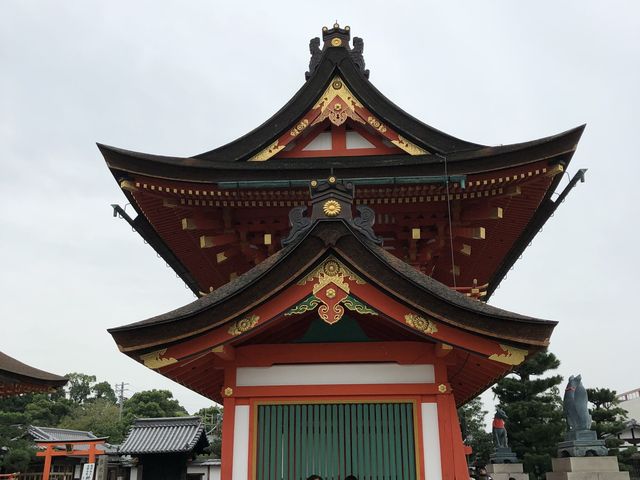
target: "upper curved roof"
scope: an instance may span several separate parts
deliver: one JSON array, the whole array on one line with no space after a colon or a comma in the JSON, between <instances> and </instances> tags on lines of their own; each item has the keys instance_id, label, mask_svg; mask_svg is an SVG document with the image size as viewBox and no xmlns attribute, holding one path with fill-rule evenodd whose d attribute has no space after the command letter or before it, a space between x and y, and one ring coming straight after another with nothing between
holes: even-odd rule
<instances>
[{"instance_id":1,"label":"upper curved roof","mask_svg":"<svg viewBox=\"0 0 640 480\"><path fill-rule=\"evenodd\" d=\"M368 79L367 73L348 43L348 30L332 29L325 33L325 48L313 58L309 78L298 91L280 110L258 127L241 137L225 145L191 157L178 157L147 154L98 144L110 168L115 170L178 180L204 181L230 180L254 170L261 178L280 171L304 171L304 179L321 168L324 173L328 168L347 169L406 166L411 167L419 166L428 170L430 166L441 164L444 156L462 173L480 170L484 171L516 165L531 159L549 158L574 151L585 125L560 134L528 142L509 145L488 146L466 141L445 133L418 120L400 108L382 94ZM320 158L281 159L274 165L270 162L248 162L252 157L262 151L290 129L313 107L335 76L340 77L361 103L381 121L428 153L427 155L395 155L350 157L347 162L341 157ZM347 40L333 47L330 40L335 37Z\"/></svg>"},{"instance_id":2,"label":"upper curved roof","mask_svg":"<svg viewBox=\"0 0 640 480\"><path fill-rule=\"evenodd\" d=\"M276 162L232 162L200 157L171 157L131 151L102 144L97 144L113 174L124 172L174 180L202 182L265 180L282 180L282 171L287 171L287 180L321 177L330 169L339 170L343 178L388 176L391 168L396 176L409 175L419 175L432 176L441 175L445 156L437 155L395 155L350 157L346 163L343 157L324 157L293 159L280 159ZM562 133L529 142L491 147L480 147L474 150L460 151L447 154L448 170L450 175L479 173L522 165L543 159L558 159L568 163L584 130L585 124Z\"/></svg>"}]
</instances>

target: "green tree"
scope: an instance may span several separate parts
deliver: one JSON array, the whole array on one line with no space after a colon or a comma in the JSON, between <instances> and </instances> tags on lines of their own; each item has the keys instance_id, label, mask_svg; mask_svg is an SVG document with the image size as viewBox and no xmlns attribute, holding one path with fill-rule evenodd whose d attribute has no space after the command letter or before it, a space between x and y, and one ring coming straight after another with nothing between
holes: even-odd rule
<instances>
[{"instance_id":1,"label":"green tree","mask_svg":"<svg viewBox=\"0 0 640 480\"><path fill-rule=\"evenodd\" d=\"M460 421L464 428L463 434L465 438L465 443L472 448L471 464L486 465L489 461L489 457L493 449L492 437L490 433L486 431L485 420L488 412L484 409L480 398L476 397L458 410Z\"/></svg>"},{"instance_id":2,"label":"green tree","mask_svg":"<svg viewBox=\"0 0 640 480\"><path fill-rule=\"evenodd\" d=\"M96 383L91 387L91 391L93 395L92 400L96 400L101 399L105 400L112 404L117 404L117 398L115 392L109 383L109 382L104 381L102 382Z\"/></svg>"},{"instance_id":3,"label":"green tree","mask_svg":"<svg viewBox=\"0 0 640 480\"><path fill-rule=\"evenodd\" d=\"M538 479L544 478L545 472L551 471L551 459L555 454L565 426L561 400L558 387L562 381L561 375L549 375L549 372L558 368L561 362L551 352L540 352L518 366L506 377L497 383L493 390L500 404L508 416L506 424L510 445L519 458L523 460L525 471L529 473L531 478Z\"/></svg>"},{"instance_id":4,"label":"green tree","mask_svg":"<svg viewBox=\"0 0 640 480\"><path fill-rule=\"evenodd\" d=\"M195 415L201 417L205 425L205 430L210 443L209 452L214 458L221 458L222 423L223 419L223 409L219 406L210 406L212 407L203 408L196 412Z\"/></svg>"},{"instance_id":5,"label":"green tree","mask_svg":"<svg viewBox=\"0 0 640 480\"><path fill-rule=\"evenodd\" d=\"M92 384L96 382L96 377L93 375L89 375L73 372L65 375L69 380L65 388L69 399L76 404L81 404L87 401L92 393Z\"/></svg>"},{"instance_id":6,"label":"green tree","mask_svg":"<svg viewBox=\"0 0 640 480\"><path fill-rule=\"evenodd\" d=\"M71 401L64 397L58 398L52 398L52 396L45 394L37 394L31 396L31 401L25 405L22 410L26 415L28 424L49 427L54 427L58 425L62 418L71 414L76 406Z\"/></svg>"},{"instance_id":7,"label":"green tree","mask_svg":"<svg viewBox=\"0 0 640 480\"><path fill-rule=\"evenodd\" d=\"M589 410L592 417L592 430L596 431L599 439L605 438L605 443L609 450L609 455L617 455L619 462L625 470L624 465L629 463L631 459L628 452L620 451L619 447L625 442L615 436L625 428L625 422L628 412L620 406L616 391L605 388L588 388L587 393L589 401L594 407Z\"/></svg>"},{"instance_id":8,"label":"green tree","mask_svg":"<svg viewBox=\"0 0 640 480\"><path fill-rule=\"evenodd\" d=\"M125 429L125 425L120 421L119 414L119 407L112 402L103 398L99 398L84 405L77 408L72 415L65 417L58 426L61 428L89 431L100 437L104 436L109 438L109 443L120 443L123 439Z\"/></svg>"},{"instance_id":9,"label":"green tree","mask_svg":"<svg viewBox=\"0 0 640 480\"><path fill-rule=\"evenodd\" d=\"M627 411L619 406L619 402L616 391L605 388L588 388L587 393L589 401L593 406L590 412L593 421L591 429L597 432L598 438L602 438L606 435L617 434L624 428L624 421L627 415Z\"/></svg>"},{"instance_id":10,"label":"green tree","mask_svg":"<svg viewBox=\"0 0 640 480\"><path fill-rule=\"evenodd\" d=\"M173 398L173 394L168 390L154 390L142 391L136 393L124 403L124 418L127 425L131 424L135 418L156 418L163 417L184 416L188 414L186 410L180 405L179 401Z\"/></svg>"},{"instance_id":11,"label":"green tree","mask_svg":"<svg viewBox=\"0 0 640 480\"><path fill-rule=\"evenodd\" d=\"M9 472L24 471L34 456L36 451L34 446L29 440L25 438L25 426L28 422L28 418L24 413L0 411L0 472Z\"/></svg>"}]
</instances>

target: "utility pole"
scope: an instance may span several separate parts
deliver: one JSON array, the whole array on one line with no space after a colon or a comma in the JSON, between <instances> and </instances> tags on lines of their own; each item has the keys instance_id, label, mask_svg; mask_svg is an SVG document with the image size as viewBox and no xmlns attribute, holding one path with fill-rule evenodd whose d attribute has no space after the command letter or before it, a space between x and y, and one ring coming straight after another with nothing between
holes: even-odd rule
<instances>
[{"instance_id":1,"label":"utility pole","mask_svg":"<svg viewBox=\"0 0 640 480\"><path fill-rule=\"evenodd\" d=\"M130 384L128 383L122 382L118 384L116 384L116 388L115 388L118 399L119 413L119 419L122 420L123 407L124 401L125 399L124 394L128 389L125 387Z\"/></svg>"}]
</instances>

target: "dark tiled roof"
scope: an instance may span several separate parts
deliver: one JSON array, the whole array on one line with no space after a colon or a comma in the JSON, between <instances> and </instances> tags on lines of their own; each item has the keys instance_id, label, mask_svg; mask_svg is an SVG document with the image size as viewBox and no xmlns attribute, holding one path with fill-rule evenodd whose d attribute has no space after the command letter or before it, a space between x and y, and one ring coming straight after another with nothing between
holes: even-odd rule
<instances>
[{"instance_id":1,"label":"dark tiled roof","mask_svg":"<svg viewBox=\"0 0 640 480\"><path fill-rule=\"evenodd\" d=\"M35 441L79 441L94 440L98 438L91 432L58 428L46 427L30 426L28 429L28 433L32 436Z\"/></svg>"},{"instance_id":2,"label":"dark tiled roof","mask_svg":"<svg viewBox=\"0 0 640 480\"><path fill-rule=\"evenodd\" d=\"M199 417L173 417L169 418L136 419L126 438L120 447L118 453L133 455L171 453L188 453L199 447L204 447L209 444L205 434L204 425Z\"/></svg>"},{"instance_id":3,"label":"dark tiled roof","mask_svg":"<svg viewBox=\"0 0 640 480\"><path fill-rule=\"evenodd\" d=\"M0 353L0 374L4 377L16 377L16 381L25 380L29 380L37 382L50 383L54 384L57 386L62 386L67 382L66 378L29 366L1 352Z\"/></svg>"}]
</instances>

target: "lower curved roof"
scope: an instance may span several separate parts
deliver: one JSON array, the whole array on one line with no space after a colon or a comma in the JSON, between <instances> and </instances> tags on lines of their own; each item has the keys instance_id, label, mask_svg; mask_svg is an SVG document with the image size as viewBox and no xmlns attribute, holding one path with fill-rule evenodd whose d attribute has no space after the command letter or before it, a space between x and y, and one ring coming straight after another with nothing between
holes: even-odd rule
<instances>
[{"instance_id":1,"label":"lower curved roof","mask_svg":"<svg viewBox=\"0 0 640 480\"><path fill-rule=\"evenodd\" d=\"M16 395L25 393L50 392L65 385L68 381L66 378L35 368L23 363L8 355L0 352L0 397L10 395Z\"/></svg>"}]
</instances>

